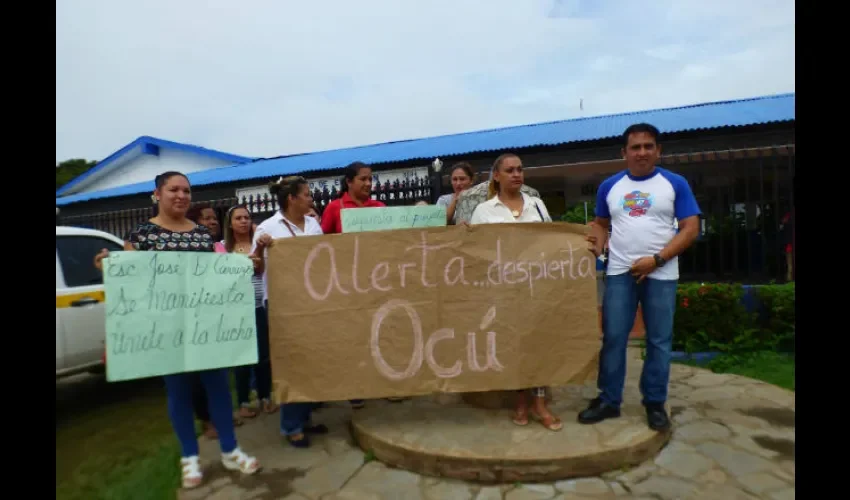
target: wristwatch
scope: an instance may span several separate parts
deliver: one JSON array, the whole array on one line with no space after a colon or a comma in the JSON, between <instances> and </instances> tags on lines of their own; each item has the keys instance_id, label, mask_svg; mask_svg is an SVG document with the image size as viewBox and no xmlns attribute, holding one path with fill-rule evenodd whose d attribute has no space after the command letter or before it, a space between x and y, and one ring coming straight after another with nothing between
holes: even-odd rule
<instances>
[{"instance_id":1,"label":"wristwatch","mask_svg":"<svg viewBox=\"0 0 850 500\"><path fill-rule=\"evenodd\" d=\"M666 264L666 260L658 254L653 255L656 267L659 268L665 265Z\"/></svg>"}]
</instances>

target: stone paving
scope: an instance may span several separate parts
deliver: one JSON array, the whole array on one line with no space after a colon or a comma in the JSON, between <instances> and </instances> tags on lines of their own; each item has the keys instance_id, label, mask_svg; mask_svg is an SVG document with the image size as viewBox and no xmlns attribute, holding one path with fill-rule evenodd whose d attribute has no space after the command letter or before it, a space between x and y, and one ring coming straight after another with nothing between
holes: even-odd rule
<instances>
[{"instance_id":1,"label":"stone paving","mask_svg":"<svg viewBox=\"0 0 850 500\"><path fill-rule=\"evenodd\" d=\"M315 421L330 426L331 434L315 439L311 449L299 450L288 446L278 434L279 415L262 415L237 429L240 445L262 461L265 470L252 478L224 471L218 462L219 452L217 442L201 440L201 454L205 472L205 485L195 490L177 492L179 500L240 500L382 500L386 499L459 500L504 500L636 498L733 500L762 498L780 500L795 498L795 393L765 383L739 376L715 374L706 370L674 364L671 373L669 406L672 410L674 425L671 441L656 457L632 468L608 472L599 476L545 483L490 485L424 476L383 465L355 446L349 430L351 411L345 404L331 405L315 413ZM641 363L638 349L630 349L629 372L624 406L638 406L640 398L637 386ZM575 417L571 414L563 414L564 419Z\"/></svg>"}]
</instances>

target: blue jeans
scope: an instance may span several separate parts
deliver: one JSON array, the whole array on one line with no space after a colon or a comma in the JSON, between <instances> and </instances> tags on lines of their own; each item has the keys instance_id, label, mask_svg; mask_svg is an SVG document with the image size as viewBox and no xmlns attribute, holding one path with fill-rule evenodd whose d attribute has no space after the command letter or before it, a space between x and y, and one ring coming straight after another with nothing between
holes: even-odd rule
<instances>
[{"instance_id":1,"label":"blue jeans","mask_svg":"<svg viewBox=\"0 0 850 500\"><path fill-rule=\"evenodd\" d=\"M670 370L674 315L676 303L677 280L659 280L647 278L638 284L633 276L627 273L622 275L606 276L603 303L603 337L597 386L601 390L600 398L604 403L619 408L622 402L626 368L626 354L629 335L634 324L639 302L646 331L646 355L640 380L640 388L643 398L643 404L661 404L666 403Z\"/></svg>"},{"instance_id":2,"label":"blue jeans","mask_svg":"<svg viewBox=\"0 0 850 500\"><path fill-rule=\"evenodd\" d=\"M225 368L188 373L181 373L164 376L167 394L169 416L174 430L181 445L183 457L195 456L199 454L193 411L192 385L194 377L198 376L206 392L210 416L218 434L222 453L231 453L237 446L233 422L233 411L229 380L229 370Z\"/></svg>"},{"instance_id":3,"label":"blue jeans","mask_svg":"<svg viewBox=\"0 0 850 500\"><path fill-rule=\"evenodd\" d=\"M282 435L287 436L303 433L306 426L310 425L312 411L319 406L317 403L309 402L298 402L294 403L286 403L281 405L280 410L280 431Z\"/></svg>"}]
</instances>

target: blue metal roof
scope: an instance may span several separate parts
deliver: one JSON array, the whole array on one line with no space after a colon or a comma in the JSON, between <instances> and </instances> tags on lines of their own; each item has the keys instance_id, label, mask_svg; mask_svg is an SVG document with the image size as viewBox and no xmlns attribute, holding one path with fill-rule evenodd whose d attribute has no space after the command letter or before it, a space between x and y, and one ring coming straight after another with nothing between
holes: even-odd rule
<instances>
[{"instance_id":1,"label":"blue metal roof","mask_svg":"<svg viewBox=\"0 0 850 500\"><path fill-rule=\"evenodd\" d=\"M252 157L246 157L192 145L165 140L147 136L142 136L115 152L105 159L97 163L94 167L75 178L57 190L56 195L60 196L70 190L75 186L96 173L106 170L115 162L138 147L141 152L157 152L159 148L166 148L178 150L215 158L235 163L243 163L257 159ZM116 190L128 186L120 186Z\"/></svg>"},{"instance_id":2,"label":"blue metal roof","mask_svg":"<svg viewBox=\"0 0 850 500\"><path fill-rule=\"evenodd\" d=\"M652 123L663 133L669 133L764 124L795 120L795 93L784 94L737 100L706 103L679 107L566 120L379 144L266 159L193 173L188 176L192 186L207 185L341 168L354 161L376 164L442 157L489 151L508 150L599 140L619 137L629 125L640 122ZM94 199L127 195L154 190L152 182L57 198L57 206Z\"/></svg>"}]
</instances>

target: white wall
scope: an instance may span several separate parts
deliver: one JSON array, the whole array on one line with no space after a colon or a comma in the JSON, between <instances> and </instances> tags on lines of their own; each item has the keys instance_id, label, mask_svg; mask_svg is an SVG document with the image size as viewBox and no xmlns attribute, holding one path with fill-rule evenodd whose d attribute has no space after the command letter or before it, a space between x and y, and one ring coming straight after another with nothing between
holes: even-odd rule
<instances>
[{"instance_id":1,"label":"white wall","mask_svg":"<svg viewBox=\"0 0 850 500\"><path fill-rule=\"evenodd\" d=\"M86 179L80 188L75 187L69 194L98 191L114 187L141 182L152 181L156 175L167 171L174 170L187 174L208 169L233 165L235 162L162 147L159 151L159 155L141 154L137 151L129 153L130 160L120 160L106 169L108 173L100 174L96 180Z\"/></svg>"}]
</instances>

